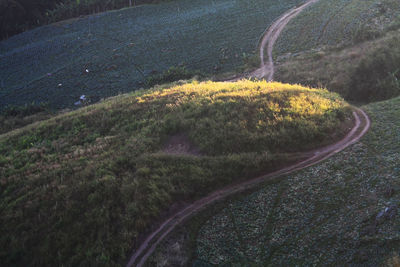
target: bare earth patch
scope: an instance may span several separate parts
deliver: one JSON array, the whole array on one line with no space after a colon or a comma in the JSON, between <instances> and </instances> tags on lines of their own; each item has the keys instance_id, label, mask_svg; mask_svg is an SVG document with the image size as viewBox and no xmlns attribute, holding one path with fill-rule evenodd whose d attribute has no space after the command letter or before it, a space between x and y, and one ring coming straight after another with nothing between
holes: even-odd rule
<instances>
[{"instance_id":1,"label":"bare earth patch","mask_svg":"<svg viewBox=\"0 0 400 267\"><path fill-rule=\"evenodd\" d=\"M198 148L197 148L191 143L189 139L186 135L182 133L178 133L170 137L167 141L163 149L163 152L168 154L179 155L185 155L200 156L201 154Z\"/></svg>"}]
</instances>

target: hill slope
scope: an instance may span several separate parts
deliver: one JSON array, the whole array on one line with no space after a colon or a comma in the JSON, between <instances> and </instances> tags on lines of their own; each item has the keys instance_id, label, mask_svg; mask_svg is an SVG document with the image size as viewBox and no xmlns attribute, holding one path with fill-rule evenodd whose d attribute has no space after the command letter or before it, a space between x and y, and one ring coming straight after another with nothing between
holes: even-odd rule
<instances>
[{"instance_id":1,"label":"hill slope","mask_svg":"<svg viewBox=\"0 0 400 267\"><path fill-rule=\"evenodd\" d=\"M351 1L345 0L321 0L311 7L310 7L289 23L278 40L274 52L277 56L287 53L296 53L312 49L318 50L324 47L329 46L340 47L352 45L359 42L373 39L380 36L386 32L400 27L400 5L399 1L393 0L355 0Z\"/></svg>"},{"instance_id":2,"label":"hill slope","mask_svg":"<svg viewBox=\"0 0 400 267\"><path fill-rule=\"evenodd\" d=\"M217 188L300 159L303 155L297 152L315 147L338 138L346 132L351 121L347 104L339 97L326 91L276 83L242 81L235 83L192 83L167 89L116 97L101 103L22 128L0 136L0 183L1 227L0 242L3 249L0 253L1 262L8 264L57 265L123 265L127 255L149 228L166 213L172 204L197 198Z\"/></svg>"},{"instance_id":3,"label":"hill slope","mask_svg":"<svg viewBox=\"0 0 400 267\"><path fill-rule=\"evenodd\" d=\"M322 164L305 170L264 188L233 203L224 209L221 213L211 217L200 230L197 245L199 259L215 264L242 262L262 262L274 265L312 264L335 265L360 264L364 266L381 266L387 264L399 257L400 235L400 216L396 216L400 203L400 164L400 134L400 124L398 119L400 115L400 97L389 101L372 104L364 107L374 121L370 131L362 141ZM225 244L230 244L228 251Z\"/></svg>"},{"instance_id":4,"label":"hill slope","mask_svg":"<svg viewBox=\"0 0 400 267\"><path fill-rule=\"evenodd\" d=\"M169 236L149 260L146 266L186 266L192 264L199 266L212 266L212 264L243 265L310 265L397 266L400 258L399 252L400 242L400 218L398 214L400 207L400 134L400 97L383 102L375 103L362 107L367 111L373 122L370 130L361 141L322 163L266 183L262 186L232 198L224 203L219 203L196 215Z\"/></svg>"}]
</instances>

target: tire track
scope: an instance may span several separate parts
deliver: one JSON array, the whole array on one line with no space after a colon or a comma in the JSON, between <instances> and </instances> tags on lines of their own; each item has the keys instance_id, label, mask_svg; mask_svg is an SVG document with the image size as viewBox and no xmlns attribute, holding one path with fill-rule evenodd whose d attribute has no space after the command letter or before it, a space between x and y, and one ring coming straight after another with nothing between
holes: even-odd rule
<instances>
[{"instance_id":1,"label":"tire track","mask_svg":"<svg viewBox=\"0 0 400 267\"><path fill-rule=\"evenodd\" d=\"M267 32L264 36L261 42L259 53L260 53L260 58L261 64L260 68L253 72L251 76L258 78L265 78L269 81L272 81L274 76L274 64L272 54L274 45L276 41L286 25L295 17L300 13L306 8L311 5L319 1L320 0L309 0L300 6L288 11L288 12L281 16L278 20L273 23ZM265 63L264 50L268 50L266 52L268 60Z\"/></svg>"}]
</instances>

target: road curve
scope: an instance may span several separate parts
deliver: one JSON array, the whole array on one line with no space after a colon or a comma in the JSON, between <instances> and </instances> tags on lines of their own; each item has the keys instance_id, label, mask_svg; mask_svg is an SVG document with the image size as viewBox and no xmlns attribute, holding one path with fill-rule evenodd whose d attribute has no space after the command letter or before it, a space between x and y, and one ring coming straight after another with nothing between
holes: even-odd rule
<instances>
[{"instance_id":1,"label":"road curve","mask_svg":"<svg viewBox=\"0 0 400 267\"><path fill-rule=\"evenodd\" d=\"M358 108L354 107L353 115L355 120L355 124L349 133L341 140L328 146L305 153L311 156L302 161L281 169L253 179L237 184L228 186L212 193L205 197L198 200L172 216L158 227L153 233L149 235L139 248L133 254L128 262L127 267L135 266L142 267L157 246L172 230L186 219L207 206L230 195L246 190L270 179L291 173L304 168L311 166L320 162L339 152L358 141L368 130L370 126L370 120L364 111Z\"/></svg>"},{"instance_id":2,"label":"road curve","mask_svg":"<svg viewBox=\"0 0 400 267\"><path fill-rule=\"evenodd\" d=\"M261 39L259 47L259 56L261 64L259 68L246 75L242 75L225 80L229 82L239 80L246 77L251 78L265 79L268 81L272 81L275 73L273 58L272 54L275 43L284 28L289 22L306 8L311 5L319 1L320 0L308 0L301 5L297 7L293 8L286 12L273 23L264 33ZM265 60L265 51L266 49L267 60Z\"/></svg>"},{"instance_id":3,"label":"road curve","mask_svg":"<svg viewBox=\"0 0 400 267\"><path fill-rule=\"evenodd\" d=\"M272 24L264 35L261 41L259 52L261 64L260 68L251 73L250 77L260 78L258 79L264 78L268 81L272 81L274 74L274 64L272 54L274 45L276 41L286 25L295 17L300 13L307 7L319 1L320 0L309 0L300 6L292 9L285 13ZM266 49L268 59L265 63L264 50Z\"/></svg>"}]
</instances>

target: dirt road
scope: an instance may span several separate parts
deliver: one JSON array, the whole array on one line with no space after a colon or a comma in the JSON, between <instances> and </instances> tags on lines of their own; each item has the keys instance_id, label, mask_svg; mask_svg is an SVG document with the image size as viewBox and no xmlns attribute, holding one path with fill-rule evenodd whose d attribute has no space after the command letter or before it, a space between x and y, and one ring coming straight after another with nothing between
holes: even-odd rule
<instances>
[{"instance_id":1,"label":"dirt road","mask_svg":"<svg viewBox=\"0 0 400 267\"><path fill-rule=\"evenodd\" d=\"M353 113L355 120L355 124L350 132L341 140L333 144L310 152L306 152L305 154L310 155L307 159L274 172L237 184L226 187L220 190L216 191L205 197L196 201L171 217L159 226L142 244L134 253L127 264L128 267L133 266L143 266L146 261L156 248L159 243L177 226L186 219L207 206L230 195L246 190L270 179L287 174L291 173L318 163L341 151L359 140L368 130L370 126L370 121L365 112L355 107Z\"/></svg>"},{"instance_id":2,"label":"dirt road","mask_svg":"<svg viewBox=\"0 0 400 267\"><path fill-rule=\"evenodd\" d=\"M261 64L260 68L251 73L251 77L260 78L266 78L267 81L272 81L274 74L274 64L272 54L274 45L276 41L286 25L295 17L307 7L319 1L320 0L309 0L300 6L290 10L283 15L274 22L263 37L260 45L259 52ZM265 63L265 57L264 53L265 49L268 60Z\"/></svg>"}]
</instances>

